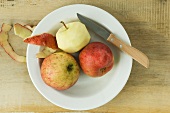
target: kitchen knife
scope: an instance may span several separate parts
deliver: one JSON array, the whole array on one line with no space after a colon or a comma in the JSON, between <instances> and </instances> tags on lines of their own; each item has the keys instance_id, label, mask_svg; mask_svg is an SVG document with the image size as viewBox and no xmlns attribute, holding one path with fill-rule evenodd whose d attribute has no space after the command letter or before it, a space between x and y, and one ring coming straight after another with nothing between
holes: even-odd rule
<instances>
[{"instance_id":1,"label":"kitchen knife","mask_svg":"<svg viewBox=\"0 0 170 113\"><path fill-rule=\"evenodd\" d=\"M102 37L117 47L121 50L129 55L135 60L145 67L148 68L149 66L149 60L147 56L143 53L137 49L131 46L126 44L115 36L114 34L105 29L105 28L94 21L86 17L81 15L82 14L77 13L77 15L80 21L84 24L95 33L100 36Z\"/></svg>"}]
</instances>

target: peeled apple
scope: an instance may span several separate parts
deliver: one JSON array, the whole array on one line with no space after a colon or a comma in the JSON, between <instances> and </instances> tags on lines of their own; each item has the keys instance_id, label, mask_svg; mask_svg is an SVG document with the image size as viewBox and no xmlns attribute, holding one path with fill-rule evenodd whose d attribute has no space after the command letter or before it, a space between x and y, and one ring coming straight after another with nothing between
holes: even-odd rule
<instances>
[{"instance_id":1,"label":"peeled apple","mask_svg":"<svg viewBox=\"0 0 170 113\"><path fill-rule=\"evenodd\" d=\"M77 52L87 45L89 43L90 39L90 35L86 27L83 23L79 22L73 22L66 24L60 28L56 34L56 38L57 42L59 48L64 51L69 53L73 53Z\"/></svg>"}]
</instances>

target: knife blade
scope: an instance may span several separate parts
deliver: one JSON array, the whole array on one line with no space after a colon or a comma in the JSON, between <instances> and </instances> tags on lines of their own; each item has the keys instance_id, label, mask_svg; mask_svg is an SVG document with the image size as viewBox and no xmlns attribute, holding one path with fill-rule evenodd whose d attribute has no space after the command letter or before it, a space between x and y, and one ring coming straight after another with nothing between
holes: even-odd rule
<instances>
[{"instance_id":1,"label":"knife blade","mask_svg":"<svg viewBox=\"0 0 170 113\"><path fill-rule=\"evenodd\" d=\"M128 45L121 40L117 38L114 34L110 32L105 28L99 24L95 22L95 21L84 16L78 13L77 12L77 16L82 23L86 25L85 26L92 30L93 32L102 37L106 40L114 45L124 52L131 56L131 57L142 65L147 68L149 67L149 60L147 56L143 53L137 49L129 45Z\"/></svg>"}]
</instances>

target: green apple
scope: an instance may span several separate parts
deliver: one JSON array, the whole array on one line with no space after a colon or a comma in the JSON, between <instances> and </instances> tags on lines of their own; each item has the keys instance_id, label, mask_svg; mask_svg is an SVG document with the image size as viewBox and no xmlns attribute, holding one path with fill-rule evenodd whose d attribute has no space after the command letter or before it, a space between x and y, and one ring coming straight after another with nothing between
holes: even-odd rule
<instances>
[{"instance_id":1,"label":"green apple","mask_svg":"<svg viewBox=\"0 0 170 113\"><path fill-rule=\"evenodd\" d=\"M41 74L42 78L46 84L58 90L65 90L69 88L75 84L79 77L80 71L79 65L78 64L72 55L69 54L65 52L57 52L50 55L43 60L41 67Z\"/></svg>"},{"instance_id":2,"label":"green apple","mask_svg":"<svg viewBox=\"0 0 170 113\"><path fill-rule=\"evenodd\" d=\"M90 35L84 24L80 22L73 22L66 24L62 23L65 25L61 27L56 34L57 43L59 48L64 51L69 53L73 53L77 52L87 45L89 43L90 39Z\"/></svg>"}]
</instances>

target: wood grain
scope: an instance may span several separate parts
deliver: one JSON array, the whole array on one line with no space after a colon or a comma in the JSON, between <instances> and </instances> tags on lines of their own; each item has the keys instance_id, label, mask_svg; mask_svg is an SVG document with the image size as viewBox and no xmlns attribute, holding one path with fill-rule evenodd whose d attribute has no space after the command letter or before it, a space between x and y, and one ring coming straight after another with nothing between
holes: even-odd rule
<instances>
[{"instance_id":1,"label":"wood grain","mask_svg":"<svg viewBox=\"0 0 170 113\"><path fill-rule=\"evenodd\" d=\"M34 0L0 0L0 24L4 23L4 22L13 24L18 22L19 23L25 23L35 25L46 15L52 11L60 7L67 5L79 3L87 4L96 6L101 8L109 12L119 20L126 30L130 38L132 45L143 52L148 56L150 61L150 65L149 69L146 69L136 62L134 62L131 74L129 79L126 85L119 95L111 101L105 105L101 107L94 109L86 111L70 111L56 106L51 103L41 96L39 92L35 88L32 83L30 79L27 71L26 64L16 62L9 57L0 46L0 111L3 112L91 112L89 113L98 112L123 113L166 113L170 112L170 69L170 0L101 0ZM25 54L26 48L26 44L21 44L22 40L14 35L11 30L10 37L11 35L10 42L14 49L18 54Z\"/></svg>"},{"instance_id":2,"label":"wood grain","mask_svg":"<svg viewBox=\"0 0 170 113\"><path fill-rule=\"evenodd\" d=\"M107 40L108 41L124 52L130 56L132 57L130 58L132 58L143 66L147 68L149 67L149 60L148 58L144 53L137 49L129 45L128 45L124 42L118 38L113 34L111 33Z\"/></svg>"}]
</instances>

